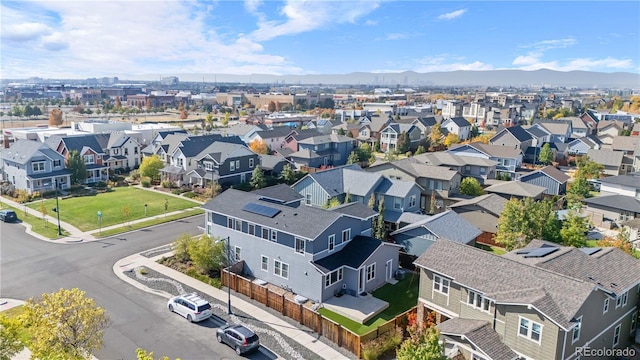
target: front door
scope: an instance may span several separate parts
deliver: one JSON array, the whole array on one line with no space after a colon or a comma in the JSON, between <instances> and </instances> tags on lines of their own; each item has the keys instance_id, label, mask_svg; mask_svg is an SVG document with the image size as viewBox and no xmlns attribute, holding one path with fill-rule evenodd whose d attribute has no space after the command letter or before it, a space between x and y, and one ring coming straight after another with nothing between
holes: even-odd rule
<instances>
[{"instance_id":1,"label":"front door","mask_svg":"<svg viewBox=\"0 0 640 360\"><path fill-rule=\"evenodd\" d=\"M392 267L393 260L391 259L386 262L386 281L388 281L392 279L393 277L393 265Z\"/></svg>"},{"instance_id":2,"label":"front door","mask_svg":"<svg viewBox=\"0 0 640 360\"><path fill-rule=\"evenodd\" d=\"M365 291L365 285L366 281L365 276L365 268L360 268L359 271L358 291L358 295L359 294Z\"/></svg>"}]
</instances>

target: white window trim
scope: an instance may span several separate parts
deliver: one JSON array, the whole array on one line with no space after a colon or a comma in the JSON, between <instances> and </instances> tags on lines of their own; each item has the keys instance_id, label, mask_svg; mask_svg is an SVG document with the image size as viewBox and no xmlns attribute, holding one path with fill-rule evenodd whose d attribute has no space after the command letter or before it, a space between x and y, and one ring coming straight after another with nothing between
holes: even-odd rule
<instances>
[{"instance_id":1,"label":"white window trim","mask_svg":"<svg viewBox=\"0 0 640 360\"><path fill-rule=\"evenodd\" d=\"M622 296L618 296L617 298L616 296L616 304L615 309L617 309L621 307L622 305Z\"/></svg>"},{"instance_id":2,"label":"white window trim","mask_svg":"<svg viewBox=\"0 0 640 360\"><path fill-rule=\"evenodd\" d=\"M234 258L236 262L242 260L242 248L238 246L234 246Z\"/></svg>"},{"instance_id":3,"label":"white window trim","mask_svg":"<svg viewBox=\"0 0 640 360\"><path fill-rule=\"evenodd\" d=\"M340 243L344 243L350 240L351 234L351 228L349 228L347 229L342 231L342 242ZM344 235L347 234L347 236Z\"/></svg>"},{"instance_id":4,"label":"white window trim","mask_svg":"<svg viewBox=\"0 0 640 360\"><path fill-rule=\"evenodd\" d=\"M255 224L251 223L248 223L248 234L253 235L251 236L255 236L255 231L256 227Z\"/></svg>"},{"instance_id":5,"label":"white window trim","mask_svg":"<svg viewBox=\"0 0 640 360\"><path fill-rule=\"evenodd\" d=\"M328 236L328 252L332 252L335 251L335 234L333 234Z\"/></svg>"},{"instance_id":6,"label":"white window trim","mask_svg":"<svg viewBox=\"0 0 640 360\"><path fill-rule=\"evenodd\" d=\"M271 232L270 236L270 240L274 242L277 242L277 230L275 230L271 229L270 234Z\"/></svg>"},{"instance_id":7,"label":"white window trim","mask_svg":"<svg viewBox=\"0 0 640 360\"><path fill-rule=\"evenodd\" d=\"M294 246L295 246L294 250L296 253L304 256L304 255L306 251L306 241L303 239L296 237L294 239ZM298 246L298 242L301 241L302 243L302 251L299 251Z\"/></svg>"},{"instance_id":8,"label":"white window trim","mask_svg":"<svg viewBox=\"0 0 640 360\"><path fill-rule=\"evenodd\" d=\"M305 196L305 204L310 206L311 204L312 206L312 194L310 193L306 193Z\"/></svg>"},{"instance_id":9,"label":"white window trim","mask_svg":"<svg viewBox=\"0 0 640 360\"><path fill-rule=\"evenodd\" d=\"M603 315L607 313L609 309L609 306L610 302L608 297L606 297L604 301L603 308Z\"/></svg>"},{"instance_id":10,"label":"white window trim","mask_svg":"<svg viewBox=\"0 0 640 360\"><path fill-rule=\"evenodd\" d=\"M37 162L32 162L32 170L34 173L45 172L46 168L46 166L45 161L35 161ZM38 169L36 169L36 165L38 165ZM41 166L41 170L40 168Z\"/></svg>"},{"instance_id":11,"label":"white window trim","mask_svg":"<svg viewBox=\"0 0 640 360\"><path fill-rule=\"evenodd\" d=\"M579 340L581 335L581 331L583 316L581 315L580 317L576 318L576 320L577 324L572 333L572 341L571 343L573 344ZM577 337L575 336L576 334L577 332Z\"/></svg>"},{"instance_id":12,"label":"white window trim","mask_svg":"<svg viewBox=\"0 0 640 360\"><path fill-rule=\"evenodd\" d=\"M525 338L535 343L540 344L541 344L542 336L543 325L534 321L530 320L530 319L519 316L519 319L517 329L517 336ZM532 338L533 330L533 324L537 324L540 328L539 337L538 341ZM527 329L527 335L524 335L520 334L520 329L522 320L526 320L528 324Z\"/></svg>"},{"instance_id":13,"label":"white window trim","mask_svg":"<svg viewBox=\"0 0 640 360\"><path fill-rule=\"evenodd\" d=\"M484 297L481 293L468 289L467 290L468 294L467 295L467 300L466 304L471 307L486 313L490 313L491 306L493 302ZM488 305L487 310L483 308L485 303L489 304ZM471 294L473 294L473 300L471 303L470 300ZM479 304L477 303L479 298Z\"/></svg>"},{"instance_id":14,"label":"white window trim","mask_svg":"<svg viewBox=\"0 0 640 360\"><path fill-rule=\"evenodd\" d=\"M365 270L366 280L367 283L371 281L375 280L376 276L376 263L374 262L373 264L367 265ZM369 273L371 269L372 278L369 278Z\"/></svg>"},{"instance_id":15,"label":"white window trim","mask_svg":"<svg viewBox=\"0 0 640 360\"><path fill-rule=\"evenodd\" d=\"M637 328L637 322L638 312L637 310L632 313L632 315L630 327L630 336L633 336Z\"/></svg>"},{"instance_id":16,"label":"white window trim","mask_svg":"<svg viewBox=\"0 0 640 360\"><path fill-rule=\"evenodd\" d=\"M340 268L333 271L325 275L325 288L327 288L343 280L344 269L345 268L341 267ZM336 272L336 281L332 282L331 281L331 275Z\"/></svg>"},{"instance_id":17,"label":"white window trim","mask_svg":"<svg viewBox=\"0 0 640 360\"><path fill-rule=\"evenodd\" d=\"M618 324L614 329L614 333L612 338L613 342L612 346L615 347L615 346L619 345L619 343L621 332L621 325L623 324ZM617 334L617 340L616 337L616 332Z\"/></svg>"},{"instance_id":18,"label":"white window trim","mask_svg":"<svg viewBox=\"0 0 640 360\"><path fill-rule=\"evenodd\" d=\"M444 295L449 296L450 288L450 280L438 275L434 274L433 283L433 290L439 293ZM446 282L447 292L441 291L444 287L445 282Z\"/></svg>"},{"instance_id":19,"label":"white window trim","mask_svg":"<svg viewBox=\"0 0 640 360\"><path fill-rule=\"evenodd\" d=\"M252 168L254 167L254 160L253 158L249 158L249 167Z\"/></svg>"},{"instance_id":20,"label":"white window trim","mask_svg":"<svg viewBox=\"0 0 640 360\"><path fill-rule=\"evenodd\" d=\"M274 274L279 277L286 279L288 279L289 269L290 269L288 263L285 263L279 260L275 260L274 258ZM287 276L282 276L284 265L286 265L287 269ZM276 263L278 263L280 264L280 268L279 273L276 271L277 267L276 268Z\"/></svg>"},{"instance_id":21,"label":"white window trim","mask_svg":"<svg viewBox=\"0 0 640 360\"><path fill-rule=\"evenodd\" d=\"M234 161L230 161L230 171L235 171L235 163Z\"/></svg>"},{"instance_id":22,"label":"white window trim","mask_svg":"<svg viewBox=\"0 0 640 360\"><path fill-rule=\"evenodd\" d=\"M626 292L622 295L622 302L623 300L622 306L626 306L628 303L628 291Z\"/></svg>"},{"instance_id":23,"label":"white window trim","mask_svg":"<svg viewBox=\"0 0 640 360\"><path fill-rule=\"evenodd\" d=\"M265 272L269 272L269 257L262 255L261 256L261 270ZM265 258L267 260L266 265L266 270L264 267L264 262Z\"/></svg>"}]
</instances>

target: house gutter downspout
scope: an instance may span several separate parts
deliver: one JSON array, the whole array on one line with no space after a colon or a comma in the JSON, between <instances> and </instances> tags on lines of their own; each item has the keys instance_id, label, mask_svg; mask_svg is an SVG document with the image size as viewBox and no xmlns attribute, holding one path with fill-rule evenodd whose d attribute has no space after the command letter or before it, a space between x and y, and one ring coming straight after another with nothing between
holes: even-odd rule
<instances>
[{"instance_id":1,"label":"house gutter downspout","mask_svg":"<svg viewBox=\"0 0 640 360\"><path fill-rule=\"evenodd\" d=\"M567 332L569 331L564 331L564 338L563 342L562 355L561 359L565 359L566 342L567 336Z\"/></svg>"}]
</instances>

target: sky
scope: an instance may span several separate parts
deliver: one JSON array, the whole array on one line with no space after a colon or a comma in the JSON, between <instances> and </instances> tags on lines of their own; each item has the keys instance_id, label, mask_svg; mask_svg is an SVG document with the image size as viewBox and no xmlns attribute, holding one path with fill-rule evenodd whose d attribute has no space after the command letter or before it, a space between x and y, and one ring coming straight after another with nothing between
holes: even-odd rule
<instances>
[{"instance_id":1,"label":"sky","mask_svg":"<svg viewBox=\"0 0 640 360\"><path fill-rule=\"evenodd\" d=\"M563 71L575 70L640 73L640 1L634 1L468 1L464 2L347 0L235 1L109 1L95 0L73 1L4 1L0 2L0 79L12 79L36 76L46 78L78 78L150 74L171 75L188 73L247 74L344 74L361 71L378 73L407 71L426 72L509 69L534 70L544 68Z\"/></svg>"}]
</instances>

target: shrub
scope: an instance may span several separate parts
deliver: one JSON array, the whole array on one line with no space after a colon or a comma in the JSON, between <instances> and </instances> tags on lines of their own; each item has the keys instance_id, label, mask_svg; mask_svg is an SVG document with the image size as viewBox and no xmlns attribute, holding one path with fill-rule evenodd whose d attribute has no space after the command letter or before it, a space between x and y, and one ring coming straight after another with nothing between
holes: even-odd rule
<instances>
[{"instance_id":1,"label":"shrub","mask_svg":"<svg viewBox=\"0 0 640 360\"><path fill-rule=\"evenodd\" d=\"M175 183L176 182L170 181L162 181L161 184L162 187L167 188L175 188L177 187Z\"/></svg>"},{"instance_id":2,"label":"shrub","mask_svg":"<svg viewBox=\"0 0 640 360\"><path fill-rule=\"evenodd\" d=\"M140 174L138 170L132 170L129 175L130 178L134 180L139 180L140 178Z\"/></svg>"},{"instance_id":3,"label":"shrub","mask_svg":"<svg viewBox=\"0 0 640 360\"><path fill-rule=\"evenodd\" d=\"M190 199L192 199L198 197L198 194L194 193L196 192L190 191L185 193L182 195Z\"/></svg>"},{"instance_id":4,"label":"shrub","mask_svg":"<svg viewBox=\"0 0 640 360\"><path fill-rule=\"evenodd\" d=\"M399 327L396 328L382 335L377 338L362 344L362 348L361 355L364 360L375 360L387 352L395 349L402 343L403 337L403 330Z\"/></svg>"},{"instance_id":5,"label":"shrub","mask_svg":"<svg viewBox=\"0 0 640 360\"><path fill-rule=\"evenodd\" d=\"M141 275L145 275L149 273L148 272L146 268L142 267L143 268L140 268L139 272Z\"/></svg>"},{"instance_id":6,"label":"shrub","mask_svg":"<svg viewBox=\"0 0 640 360\"><path fill-rule=\"evenodd\" d=\"M107 187L108 185L105 181L98 181L95 185L96 188L103 189ZM109 181L109 185L114 186L113 185L113 182L111 181ZM116 184L117 186L117 183Z\"/></svg>"},{"instance_id":7,"label":"shrub","mask_svg":"<svg viewBox=\"0 0 640 360\"><path fill-rule=\"evenodd\" d=\"M148 177L143 177L141 180L141 185L146 188L152 187L151 186L151 179Z\"/></svg>"}]
</instances>

